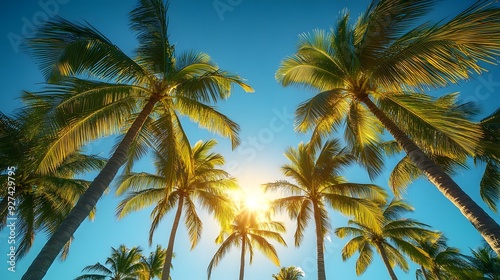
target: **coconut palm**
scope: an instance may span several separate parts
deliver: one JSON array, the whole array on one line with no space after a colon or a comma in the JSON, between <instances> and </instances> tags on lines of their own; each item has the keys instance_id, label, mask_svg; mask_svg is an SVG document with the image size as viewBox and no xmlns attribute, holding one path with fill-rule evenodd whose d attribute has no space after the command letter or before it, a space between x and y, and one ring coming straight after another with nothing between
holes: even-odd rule
<instances>
[{"instance_id":1,"label":"coconut palm","mask_svg":"<svg viewBox=\"0 0 500 280\"><path fill-rule=\"evenodd\" d=\"M162 273L162 269L165 262L166 251L162 247L161 245L157 245L156 249L150 253L147 257L142 255L141 261L144 265L144 271L141 275L141 280L151 280L156 277L161 278ZM174 256L175 258L175 253Z\"/></svg>"},{"instance_id":2,"label":"coconut palm","mask_svg":"<svg viewBox=\"0 0 500 280\"><path fill-rule=\"evenodd\" d=\"M186 163L178 161L174 177L174 185L170 187L168 181L169 160L160 153L155 153L157 174L135 173L123 176L120 186L117 190L117 194L122 194L128 190L134 190L118 205L117 214L119 219L131 212L154 205L151 215L153 219L149 236L149 241L151 245L153 235L159 224L168 212L176 207L175 216L173 222L163 267L162 279L169 279L175 239L180 220L183 213L186 227L188 232L192 250L197 244L202 235L202 222L198 214L196 205L200 205L221 221L231 216L231 204L225 192L226 191L237 187L235 180L226 172L218 168L224 164L224 159L220 154L210 152L216 144L216 140L210 140L205 142L199 141L191 148L191 160Z\"/></svg>"},{"instance_id":3,"label":"coconut palm","mask_svg":"<svg viewBox=\"0 0 500 280\"><path fill-rule=\"evenodd\" d=\"M169 43L167 20L167 5L161 0L140 0L137 6L130 12L130 27L135 32L138 43L134 59L128 56L101 33L88 24L73 23L58 17L38 28L34 36L25 42L26 48L37 61L49 84L44 92L23 98L28 103L42 98L55 104L47 119L47 128L58 138L49 145L39 167L40 173L47 173L73 151L95 139L121 131L124 135L115 149L107 164L97 176L89 188L28 269L23 279L42 279L58 253L98 201L117 173L119 168L128 160L126 171L131 169L131 162L146 153L146 145L155 136L162 136L155 141L163 141L172 162L176 154L186 155L189 148L179 115L184 115L211 131L230 138L233 146L238 145L238 125L208 104L230 97L232 85L239 85L246 91L253 91L241 78L218 68L207 54L191 51L176 56L174 46ZM169 130L154 134L154 128L160 124ZM172 166L169 173L173 172Z\"/></svg>"},{"instance_id":4,"label":"coconut palm","mask_svg":"<svg viewBox=\"0 0 500 280\"><path fill-rule=\"evenodd\" d=\"M284 267L280 269L279 273L275 274L272 275L273 279L276 280L298 280L302 279L303 276L304 278L304 273L300 268L293 266L289 266L291 267Z\"/></svg>"},{"instance_id":5,"label":"coconut palm","mask_svg":"<svg viewBox=\"0 0 500 280\"><path fill-rule=\"evenodd\" d=\"M239 280L243 280L245 271L246 255L249 254L249 263L252 264L254 251L255 246L279 268L280 262L275 247L268 241L271 239L281 244L286 246L286 241L282 238L281 233L285 232L285 228L282 222L271 221L267 218L263 219L261 215L250 209L243 208L239 210L237 214L233 217L232 223L224 225L219 235L216 239L216 243L220 244L209 264L207 269L208 279L210 280L213 268L215 268L233 247L241 247L240 258L240 263Z\"/></svg>"},{"instance_id":6,"label":"coconut palm","mask_svg":"<svg viewBox=\"0 0 500 280\"><path fill-rule=\"evenodd\" d=\"M430 261L427 265L421 264L419 269L416 270L417 279L429 280L456 279L475 279L475 272L471 267L466 256L460 253L459 248L448 247L446 239L442 234L438 239L432 238L422 238L416 240L416 245L430 256Z\"/></svg>"},{"instance_id":7,"label":"coconut palm","mask_svg":"<svg viewBox=\"0 0 500 280\"><path fill-rule=\"evenodd\" d=\"M498 257L492 249L487 246L482 246L474 250L471 250L472 254L469 258L469 262L473 269L479 272L480 277L477 279L486 280L500 280L500 257Z\"/></svg>"},{"instance_id":8,"label":"coconut palm","mask_svg":"<svg viewBox=\"0 0 500 280\"><path fill-rule=\"evenodd\" d=\"M77 152L73 153L67 157L51 172L44 174L36 172L36 155L39 154L38 143L47 143L42 131L37 131L35 123L30 123L35 117L35 110L23 110L16 113L16 117L10 117L0 113L0 157L2 161L0 165L1 174L0 179L2 187L0 191L0 229L7 225L9 216L15 216L17 242L17 247L16 257L20 259L28 253L32 246L37 233L44 231L49 234L53 234L56 229L75 204L80 196L89 187L90 181L75 178L85 173L97 170L103 167L106 162L103 158L87 155ZM65 259L69 251L70 241L65 244L60 257ZM93 212L90 212L89 218L93 218Z\"/></svg>"},{"instance_id":9,"label":"coconut palm","mask_svg":"<svg viewBox=\"0 0 500 280\"><path fill-rule=\"evenodd\" d=\"M493 211L497 212L497 204L500 198L500 120L500 109L497 109L495 112L481 120L480 124L484 132L484 136L481 142L481 147L475 159L478 162L484 163L485 166L484 173L480 182L480 195L483 200Z\"/></svg>"},{"instance_id":10,"label":"coconut palm","mask_svg":"<svg viewBox=\"0 0 500 280\"><path fill-rule=\"evenodd\" d=\"M493 211L497 212L497 208L496 204L500 196L500 148L498 143L500 142L500 110L496 110L495 112L481 120L479 123L484 133L474 159L475 165L484 165L484 171L480 183L480 194L482 199ZM396 195L401 194L409 184L416 179L425 175L416 165L412 163L408 156L404 156L395 166L389 177L389 185L393 190ZM467 159L471 156L464 151L458 150L453 153L443 154L439 151L423 148L424 152L448 174L453 175L456 171L467 167ZM448 94L437 99L436 102L448 102L451 109L463 116L468 116L474 114L470 110L468 104L458 104L455 102L456 94ZM402 152L402 148L394 140L381 143L382 149L386 152L388 156L393 156Z\"/></svg>"},{"instance_id":11,"label":"coconut palm","mask_svg":"<svg viewBox=\"0 0 500 280\"><path fill-rule=\"evenodd\" d=\"M296 220L297 226L294 236L296 246L300 246L304 237L304 232L308 224L313 222L315 227L318 274L318 280L326 280L324 261L324 240L331 230L330 220L327 210L328 206L346 215L353 215L371 225L375 224L378 216L375 212L376 207L373 201L385 201L385 190L373 184L361 184L348 182L339 175L343 168L352 162L352 156L348 154L341 148L338 140L326 141L320 149L316 147L309 148L311 144L300 143L297 149L290 148L284 153L290 163L282 166L282 171L285 176L292 178L293 182L283 180L263 185L266 191L280 191L289 196L277 199L272 203L277 211L286 210L291 218Z\"/></svg>"},{"instance_id":12,"label":"coconut palm","mask_svg":"<svg viewBox=\"0 0 500 280\"><path fill-rule=\"evenodd\" d=\"M124 245L120 245L118 249L112 248L112 253L110 257L108 257L104 265L98 262L94 265L86 266L81 272L89 272L89 274L85 274L75 278L74 280L95 280L99 279L122 280L134 280L139 279L140 275L144 272L145 267L143 263L141 263L142 253L142 249L139 247L128 248Z\"/></svg>"},{"instance_id":13,"label":"coconut palm","mask_svg":"<svg viewBox=\"0 0 500 280\"><path fill-rule=\"evenodd\" d=\"M352 25L348 11L344 13L330 32L316 30L311 34L301 34L297 53L283 60L276 74L277 80L284 86L292 85L305 86L320 91L314 97L300 105L296 112L297 130L302 132L313 130L311 141L315 142L341 127L345 127L344 136L350 148L372 177L380 173L383 167L381 152L377 147L382 129L386 129L403 149L410 159L445 196L449 199L476 228L495 251L500 255L500 226L478 205L437 165L421 150L422 146L448 155L459 149L473 155L483 134L479 126L456 114L450 114L449 108L433 101L430 97L420 92L427 89L443 87L470 78L474 72L479 73L483 71L482 62L495 63L495 56L500 53L500 34L494 31L500 29L500 9L487 1L478 1L469 8L448 20L433 24L425 23L417 26L418 22L430 10L434 0L414 1L381 0L372 2L364 14Z\"/></svg>"},{"instance_id":14,"label":"coconut palm","mask_svg":"<svg viewBox=\"0 0 500 280\"><path fill-rule=\"evenodd\" d=\"M437 238L438 234L436 232L429 230L427 225L412 219L402 218L400 215L406 212L413 211L412 207L406 203L400 200L392 200L385 205L381 205L379 210L382 212L383 218L375 227L358 220L349 220L349 226L337 228L334 233L341 238L348 236L354 236L351 240L347 242L342 251L342 256L343 260L349 259L354 253L359 252L358 258L356 262L356 274L359 275L363 274L372 262L374 249L379 253L389 273L391 279L395 280L397 277L394 272L393 267L397 264L403 271L408 272L409 266L405 258L405 255L417 263L428 264L428 254L413 243L416 239L426 237L433 238Z\"/></svg>"}]
</instances>

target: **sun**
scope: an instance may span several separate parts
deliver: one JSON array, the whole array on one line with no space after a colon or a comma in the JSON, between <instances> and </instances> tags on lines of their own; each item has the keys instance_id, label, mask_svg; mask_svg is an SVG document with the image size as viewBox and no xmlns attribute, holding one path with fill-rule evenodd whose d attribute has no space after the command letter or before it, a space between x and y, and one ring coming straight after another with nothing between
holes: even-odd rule
<instances>
[{"instance_id":1,"label":"sun","mask_svg":"<svg viewBox=\"0 0 500 280\"><path fill-rule=\"evenodd\" d=\"M247 209L255 211L268 211L270 206L270 202L266 195L261 192L257 192L253 191L255 192L248 192L244 193L244 207Z\"/></svg>"},{"instance_id":2,"label":"sun","mask_svg":"<svg viewBox=\"0 0 500 280\"><path fill-rule=\"evenodd\" d=\"M269 210L270 206L270 200L268 196L263 192L257 189L250 189L246 188L230 193L231 199L239 204L242 209L249 210L257 212L265 212Z\"/></svg>"}]
</instances>

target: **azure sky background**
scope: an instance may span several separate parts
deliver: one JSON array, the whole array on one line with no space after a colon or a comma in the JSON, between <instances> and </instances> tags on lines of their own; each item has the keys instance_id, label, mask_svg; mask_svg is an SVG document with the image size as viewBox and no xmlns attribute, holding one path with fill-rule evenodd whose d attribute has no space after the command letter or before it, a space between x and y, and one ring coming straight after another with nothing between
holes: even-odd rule
<instances>
[{"instance_id":1,"label":"azure sky background","mask_svg":"<svg viewBox=\"0 0 500 280\"><path fill-rule=\"evenodd\" d=\"M307 140L309 135L297 135L293 128L293 112L298 104L313 96L314 91L295 88L283 88L276 83L274 74L283 58L294 53L299 34L317 29L328 29L335 24L337 17L344 8L348 8L353 19L365 10L370 1L326 0L193 0L189 1L171 0L168 14L170 41L175 44L177 53L189 50L202 51L210 55L221 68L242 75L255 90L254 94L248 94L237 88L229 100L217 104L220 110L241 125L241 146L232 152L229 141L198 129L196 124L183 122L192 143L200 139L216 138L219 143L217 150L225 156L227 163L225 167L248 192L258 189L260 184L281 179L280 166L286 162L283 153L286 148ZM37 91L44 80L31 59L19 49L18 40L32 33L40 23L57 15L75 21L88 21L128 54L132 55L137 42L128 27L128 13L135 5L137 1L101 0L21 0L17 1L3 1L1 5L0 76L2 80L0 111L8 114L22 105L17 98L22 90ZM114 247L124 244L130 247L139 245L148 253L159 243L166 247L172 216L167 217L156 232L152 248L148 246L147 240L150 223L148 210L137 212L117 222L114 212L120 199L114 196L114 185L98 204L96 219L92 222L85 221L76 233L69 257L65 262L56 261L47 273L46 280L63 280L76 278L85 266L104 261ZM416 209L412 217L444 232L449 239L449 245L457 247L465 253L481 244L481 237L453 205L449 202L426 180L421 179L411 185L405 197ZM179 229L176 243L173 275L173 280L191 280L206 279L206 268L217 247L213 242L219 230L209 216L204 214L204 235L198 246L192 252L183 227ZM490 71L467 82L441 90L427 92L436 95L460 90L461 101L474 101L482 110L481 116L486 116L500 106L500 68L496 66L486 66ZM355 258L343 263L339 252L347 240L340 240L332 234L326 245L326 266L328 279L387 279L387 273L378 255L364 275L356 278L354 266ZM302 248L293 248L294 224L283 217L276 217L287 223L288 232L286 238L288 248L278 247L282 266L299 265L306 273L306 280L315 280L315 242L312 228L308 229ZM0 233L0 279L19 279L45 242L44 232L37 235L34 247L28 256L17 262L17 273L7 272L7 232L4 228ZM482 206L486 207L479 197L478 185L483 166L461 171L455 177L461 187ZM451 17L474 2L446 0L436 4L428 19L433 22ZM254 263L246 268L246 279L270 279L279 269L256 252ZM212 280L236 279L238 273L238 250L234 251L213 270ZM114 140L110 138L97 141L88 145L86 151L107 156ZM369 179L365 171L354 166L346 171L345 176L353 182L368 183ZM395 160L387 160L386 172L377 178L375 183L386 188L388 175ZM136 165L135 171L155 172L146 157ZM332 227L346 226L347 218L332 212ZM409 275L396 268L396 273L400 279L414 279L416 265L412 265ZM496 221L500 222L499 216L489 211ZM96 174L90 174L85 178L92 179Z\"/></svg>"}]
</instances>

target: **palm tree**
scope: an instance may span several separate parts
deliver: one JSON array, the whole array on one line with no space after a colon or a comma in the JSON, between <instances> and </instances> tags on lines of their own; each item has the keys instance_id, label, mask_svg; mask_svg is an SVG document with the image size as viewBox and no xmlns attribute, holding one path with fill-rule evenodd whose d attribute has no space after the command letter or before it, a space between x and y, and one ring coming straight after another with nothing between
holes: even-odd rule
<instances>
[{"instance_id":1,"label":"palm tree","mask_svg":"<svg viewBox=\"0 0 500 280\"><path fill-rule=\"evenodd\" d=\"M130 13L131 28L136 34L138 45L135 59L128 56L95 28L87 24L80 24L57 18L38 28L36 34L26 42L26 48L37 60L49 84L43 93L25 97L26 102L43 99L53 102L54 106L47 118L48 125L44 129L53 129L52 133L58 137L48 147L39 167L41 173L49 172L70 153L90 141L120 131L124 134L107 164L97 176L71 212L49 240L28 269L23 279L42 279L55 257L93 208L120 168L129 159L125 171L130 170L132 161L145 154L148 137L157 136L151 130L162 122L167 128L156 141L163 141L172 159L183 150L188 149L187 138L180 123L179 114L187 116L202 127L231 139L233 147L238 145L238 125L207 104L230 97L232 84L240 85L245 91L254 91L238 77L217 67L206 54L192 51L176 56L174 46L169 43L166 11L168 6L161 0L140 0L138 5ZM168 179L173 171L171 166Z\"/></svg>"},{"instance_id":2,"label":"palm tree","mask_svg":"<svg viewBox=\"0 0 500 280\"><path fill-rule=\"evenodd\" d=\"M112 248L112 253L110 257L108 257L105 263L108 267L98 262L94 265L86 266L81 272L96 272L94 273L81 275L73 280L90 280L103 279L118 280L137 280L144 271L144 264L141 263L142 251L139 247L134 247L129 249L124 245L120 245L118 249Z\"/></svg>"},{"instance_id":3,"label":"palm tree","mask_svg":"<svg viewBox=\"0 0 500 280\"><path fill-rule=\"evenodd\" d=\"M479 272L482 277L478 278L484 280L500 280L500 257L495 254L492 249L486 246L483 246L471 251L472 251L472 256L469 257L469 261L472 268Z\"/></svg>"},{"instance_id":4,"label":"palm tree","mask_svg":"<svg viewBox=\"0 0 500 280\"><path fill-rule=\"evenodd\" d=\"M272 275L273 279L276 280L299 280L303 277L305 276L303 271L299 268L294 266L289 266L291 267L284 267L280 269L279 273L275 274Z\"/></svg>"},{"instance_id":5,"label":"palm tree","mask_svg":"<svg viewBox=\"0 0 500 280\"><path fill-rule=\"evenodd\" d=\"M356 262L356 274L359 275L363 274L371 263L373 256L373 249L376 249L382 258L392 280L398 279L393 270L394 265L398 265L403 271L408 272L409 266L404 256L405 255L411 258L414 262L427 264L429 256L412 242L419 238L429 237L430 238L437 238L437 233L428 229L426 224L421 223L412 219L402 218L401 214L414 210L411 206L400 200L393 200L380 208L383 218L376 226L369 225L359 220L349 220L349 226L337 228L334 233L341 238L352 235L352 239L348 241L342 250L342 257L344 261L352 256L355 252L359 252L359 256Z\"/></svg>"},{"instance_id":6,"label":"palm tree","mask_svg":"<svg viewBox=\"0 0 500 280\"><path fill-rule=\"evenodd\" d=\"M419 269L416 270L417 279L430 280L453 279L475 279L473 275L475 273L471 267L465 255L460 253L459 249L452 247L448 247L446 239L442 234L438 239L432 238L422 238L416 240L416 245L430 256L430 263L425 265L421 264Z\"/></svg>"},{"instance_id":7,"label":"palm tree","mask_svg":"<svg viewBox=\"0 0 500 280\"><path fill-rule=\"evenodd\" d=\"M224 224L222 229L215 242L221 245L214 255L207 268L208 280L210 280L212 271L227 254L232 247L241 247L240 260L239 280L244 280L245 264L246 262L245 257L249 253L249 263L252 264L253 258L254 247L256 247L277 266L281 265L275 247L267 239L271 239L281 244L286 246L286 243L280 234L286 231L283 223L269 220L267 215L265 219L254 210L242 208L237 211L231 224Z\"/></svg>"},{"instance_id":8,"label":"palm tree","mask_svg":"<svg viewBox=\"0 0 500 280\"><path fill-rule=\"evenodd\" d=\"M197 245L202 233L202 222L196 210L196 205L200 205L220 220L228 219L231 212L231 204L224 191L237 187L235 180L226 172L218 168L224 164L224 159L219 153L211 153L211 149L216 145L216 140L210 140L205 142L199 141L190 149L192 153L190 162L185 163L178 161L174 177L174 187L169 187L168 179L169 160L160 153L156 153L156 166L158 174L134 173L124 176L116 194L121 194L128 190L134 190L118 205L117 214L120 219L132 211L139 210L154 205L151 215L153 219L150 231L149 240L151 245L154 232L167 213L177 207L173 222L163 267L162 279L169 279L175 238L181 217L183 213L191 244L191 250Z\"/></svg>"},{"instance_id":9,"label":"palm tree","mask_svg":"<svg viewBox=\"0 0 500 280\"><path fill-rule=\"evenodd\" d=\"M296 246L300 246L304 236L304 231L311 221L315 224L318 273L318 280L326 280L324 261L324 238L332 231L327 210L328 206L346 215L353 215L371 225L376 223L378 216L374 214L375 204L370 200L385 201L385 191L380 187L370 184L362 184L346 182L339 174L345 166L352 162L352 157L340 148L338 139L325 142L321 149L310 147L311 144L300 143L298 149L290 148L284 153L290 162L282 167L282 171L285 176L292 178L295 182L283 181L278 181L274 183L268 183L264 185L265 191L281 191L290 196L276 199L273 204L277 210L286 210L291 218L296 220L297 226L294 237Z\"/></svg>"},{"instance_id":10,"label":"palm tree","mask_svg":"<svg viewBox=\"0 0 500 280\"><path fill-rule=\"evenodd\" d=\"M144 265L144 272L141 276L141 280L151 280L156 277L161 278L162 273L162 269L165 262L166 251L162 247L161 245L157 245L156 249L150 253L147 257L143 256L141 257L141 261ZM175 253L174 256L175 258Z\"/></svg>"},{"instance_id":11,"label":"palm tree","mask_svg":"<svg viewBox=\"0 0 500 280\"><path fill-rule=\"evenodd\" d=\"M500 139L500 109L497 109L495 112L481 120L480 124L484 132L484 136L481 142L481 147L474 161L485 163L484 173L480 182L480 195L483 200L493 211L497 212L497 203L500 198L500 145L499 147Z\"/></svg>"},{"instance_id":12,"label":"palm tree","mask_svg":"<svg viewBox=\"0 0 500 280\"><path fill-rule=\"evenodd\" d=\"M316 30L311 34L301 35L297 53L283 60L276 74L276 78L283 86L294 85L305 86L320 91L317 95L300 105L296 112L297 130L302 132L313 129L312 142L315 142L345 124L345 139L355 155L368 170L372 177L381 172L383 165L381 153L377 146L382 128L386 129L403 149L409 158L446 197L450 200L475 227L496 253L500 255L500 226L478 205L437 165L422 151L421 147L428 147L446 154L458 150L464 150L473 155L483 134L479 126L456 114L450 114L449 108L434 102L427 95L416 93L431 88L437 88L469 79L473 72L479 73L483 71L482 62L495 63L495 56L500 53L500 34L494 31L500 29L500 9L481 0L449 20L433 24L425 23L412 28L430 9L435 0L411 1L381 0L372 2L365 13L351 26L348 11L338 21L336 27L329 32Z\"/></svg>"},{"instance_id":13,"label":"palm tree","mask_svg":"<svg viewBox=\"0 0 500 280\"><path fill-rule=\"evenodd\" d=\"M37 233L44 231L50 235L54 232L75 204L79 197L89 187L90 181L74 178L84 173L101 169L107 162L102 158L75 152L68 156L51 172L44 174L36 172L36 155L40 153L38 146L39 142L46 143L46 135L36 129L36 125L30 122L36 117L35 110L20 110L13 118L0 113L0 157L2 161L0 165L1 174L0 180L2 188L0 192L0 229L6 226L8 216L16 215L17 248L16 257L20 259L28 253L32 246ZM65 244L60 257L65 259L69 251L70 241ZM93 217L94 212L90 212L89 218Z\"/></svg>"}]
</instances>

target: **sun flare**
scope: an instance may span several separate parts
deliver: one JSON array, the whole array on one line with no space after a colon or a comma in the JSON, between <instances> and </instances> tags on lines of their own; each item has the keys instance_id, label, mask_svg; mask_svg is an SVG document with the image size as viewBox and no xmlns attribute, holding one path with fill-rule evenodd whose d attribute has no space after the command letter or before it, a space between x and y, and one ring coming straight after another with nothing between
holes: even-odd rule
<instances>
[{"instance_id":1,"label":"sun flare","mask_svg":"<svg viewBox=\"0 0 500 280\"><path fill-rule=\"evenodd\" d=\"M244 209L253 211L264 212L268 211L270 206L270 200L267 195L263 192L259 190L252 190L246 189L235 192L231 194L233 200L238 203Z\"/></svg>"},{"instance_id":2,"label":"sun flare","mask_svg":"<svg viewBox=\"0 0 500 280\"><path fill-rule=\"evenodd\" d=\"M246 193L244 199L244 207L250 210L259 211L267 211L269 208L269 200L264 193L260 193L254 192L252 193Z\"/></svg>"}]
</instances>

